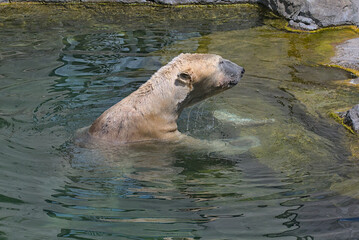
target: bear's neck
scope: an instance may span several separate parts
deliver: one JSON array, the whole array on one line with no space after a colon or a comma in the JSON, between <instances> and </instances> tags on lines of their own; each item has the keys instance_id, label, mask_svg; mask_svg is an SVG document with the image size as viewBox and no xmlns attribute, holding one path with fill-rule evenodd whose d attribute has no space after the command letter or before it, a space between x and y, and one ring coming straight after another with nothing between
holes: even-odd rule
<instances>
[{"instance_id":1,"label":"bear's neck","mask_svg":"<svg viewBox=\"0 0 359 240\"><path fill-rule=\"evenodd\" d=\"M177 121L185 106L185 103L188 96L188 89L184 87L179 87L174 85L172 81L165 80L159 84L155 82L150 81L142 86L135 95L140 95L146 92L141 98L140 105L144 104L143 113L146 116L150 116L150 119L153 119L162 123L166 123L167 126L171 126L177 128Z\"/></svg>"},{"instance_id":2,"label":"bear's neck","mask_svg":"<svg viewBox=\"0 0 359 240\"><path fill-rule=\"evenodd\" d=\"M154 91L148 96L147 97L146 102L147 102L151 103L146 105L146 114L151 115L155 115L165 119L172 123L177 121L184 108L182 102L185 100L186 96L181 96L180 94L176 93L166 93Z\"/></svg>"}]
</instances>

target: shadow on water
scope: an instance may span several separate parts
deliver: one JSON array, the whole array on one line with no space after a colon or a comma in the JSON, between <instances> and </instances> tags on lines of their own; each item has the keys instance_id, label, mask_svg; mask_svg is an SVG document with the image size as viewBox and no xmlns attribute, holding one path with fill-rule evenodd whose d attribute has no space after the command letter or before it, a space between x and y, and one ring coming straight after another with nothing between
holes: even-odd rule
<instances>
[{"instance_id":1,"label":"shadow on water","mask_svg":"<svg viewBox=\"0 0 359 240\"><path fill-rule=\"evenodd\" d=\"M358 198L351 193L357 189L348 179L358 179L356 162L345 143L347 133L327 117L325 109L336 109L356 101L357 93L353 88L340 86L335 82L352 77L346 71L313 65L323 60L324 53L315 49L326 49L334 35L342 39L352 36L350 32L331 32L308 35L292 34L277 30L273 22L280 21L258 7L249 5L192 7L122 6L88 5L34 5L36 14L25 6L0 8L0 23L4 30L0 34L4 42L0 49L0 81L4 84L0 89L0 157L0 190L0 238L9 239L65 238L74 239L299 239L358 239ZM207 150L195 150L171 144L155 143L98 149L88 149L75 146L71 140L74 131L89 124L106 109L132 92L148 79L156 70L180 52L217 53L245 67L246 75L238 87L185 111L179 120L180 130L201 139L225 139L250 136L260 140L261 145L233 157ZM238 119L258 121L272 119L270 124L240 124L215 118L214 111L225 111Z\"/></svg>"}]
</instances>

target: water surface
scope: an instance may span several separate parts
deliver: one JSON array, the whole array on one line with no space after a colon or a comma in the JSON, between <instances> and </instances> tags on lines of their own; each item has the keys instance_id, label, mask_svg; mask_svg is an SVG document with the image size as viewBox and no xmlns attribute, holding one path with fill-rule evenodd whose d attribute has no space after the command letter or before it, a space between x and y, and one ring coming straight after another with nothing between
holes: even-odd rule
<instances>
[{"instance_id":1,"label":"water surface","mask_svg":"<svg viewBox=\"0 0 359 240\"><path fill-rule=\"evenodd\" d=\"M330 30L314 34L289 33L281 30L282 21L259 7L250 5L187 7L178 7L103 5L23 5L0 5L0 83L0 239L269 239L359 239L358 178L358 156L351 154L358 140L328 116L329 112L356 104L359 96L356 87L340 84L344 80L355 77L345 71L321 65L332 55L333 44L355 36L351 30ZM244 67L247 73L238 86L185 111L178 122L181 131L198 138L213 140L249 137L259 140L261 146L249 148L238 155L228 155L207 150L196 150L167 145L152 144L103 150L81 148L73 144L72 137L76 130L89 124L105 110L135 90L159 68L181 52L216 53ZM266 124L238 124L213 118L213 111L225 111L239 118L257 121L274 119Z\"/></svg>"}]
</instances>

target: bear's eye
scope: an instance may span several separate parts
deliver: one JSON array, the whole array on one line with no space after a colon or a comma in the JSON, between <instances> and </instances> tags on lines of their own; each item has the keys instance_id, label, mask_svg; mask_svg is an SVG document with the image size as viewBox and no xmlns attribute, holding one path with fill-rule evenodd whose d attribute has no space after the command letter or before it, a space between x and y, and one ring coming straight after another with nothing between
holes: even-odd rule
<instances>
[{"instance_id":1,"label":"bear's eye","mask_svg":"<svg viewBox=\"0 0 359 240\"><path fill-rule=\"evenodd\" d=\"M191 80L191 76L187 73L180 73L178 76L179 78L186 81L190 81Z\"/></svg>"}]
</instances>

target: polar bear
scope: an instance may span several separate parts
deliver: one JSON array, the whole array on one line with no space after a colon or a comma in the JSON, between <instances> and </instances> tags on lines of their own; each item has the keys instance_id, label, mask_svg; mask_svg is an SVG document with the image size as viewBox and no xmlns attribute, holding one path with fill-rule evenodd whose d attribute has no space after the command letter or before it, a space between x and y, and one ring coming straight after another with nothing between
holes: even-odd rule
<instances>
[{"instance_id":1,"label":"polar bear","mask_svg":"<svg viewBox=\"0 0 359 240\"><path fill-rule=\"evenodd\" d=\"M244 69L236 64L217 55L211 54L181 54L161 68L145 83L137 90L107 110L95 120L88 130L88 133L91 138L120 144L125 143L156 140L167 141L180 140L183 136L177 129L177 120L183 109L207 98L231 88L239 82L244 73Z\"/></svg>"}]
</instances>

